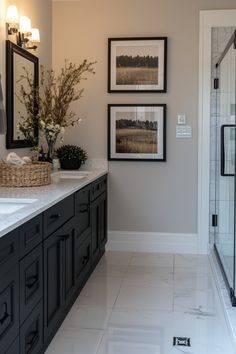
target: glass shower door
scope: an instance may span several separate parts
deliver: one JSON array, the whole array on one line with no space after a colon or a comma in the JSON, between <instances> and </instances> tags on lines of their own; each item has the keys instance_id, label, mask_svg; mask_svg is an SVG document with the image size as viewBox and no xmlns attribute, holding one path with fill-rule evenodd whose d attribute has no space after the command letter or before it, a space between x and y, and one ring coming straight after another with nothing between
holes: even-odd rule
<instances>
[{"instance_id":1,"label":"glass shower door","mask_svg":"<svg viewBox=\"0 0 236 354\"><path fill-rule=\"evenodd\" d=\"M217 99L216 146L216 167L215 206L217 218L217 222L215 230L215 248L219 257L231 296L232 302L235 302L235 165L236 156L235 151L235 104L236 92L235 88L236 78L236 64L235 35L231 39L221 57L217 65L217 76L218 80Z\"/></svg>"}]
</instances>

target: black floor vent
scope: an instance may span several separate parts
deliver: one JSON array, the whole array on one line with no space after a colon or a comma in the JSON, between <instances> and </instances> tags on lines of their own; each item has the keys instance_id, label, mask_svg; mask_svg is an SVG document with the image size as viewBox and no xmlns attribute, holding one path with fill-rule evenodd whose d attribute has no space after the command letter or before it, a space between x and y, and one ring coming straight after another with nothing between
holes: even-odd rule
<instances>
[{"instance_id":1,"label":"black floor vent","mask_svg":"<svg viewBox=\"0 0 236 354\"><path fill-rule=\"evenodd\" d=\"M184 337L173 337L173 346L184 346L188 347L192 346L190 344L190 338Z\"/></svg>"}]
</instances>

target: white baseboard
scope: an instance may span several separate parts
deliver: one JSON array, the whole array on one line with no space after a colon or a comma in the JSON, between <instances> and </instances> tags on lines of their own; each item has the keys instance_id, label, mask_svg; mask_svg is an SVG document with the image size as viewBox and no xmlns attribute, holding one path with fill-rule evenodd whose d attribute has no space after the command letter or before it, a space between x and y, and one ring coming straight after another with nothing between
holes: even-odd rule
<instances>
[{"instance_id":1,"label":"white baseboard","mask_svg":"<svg viewBox=\"0 0 236 354\"><path fill-rule=\"evenodd\" d=\"M106 248L107 250L116 251L143 252L175 253L196 254L198 251L198 238L197 234L188 234L166 233L133 232L117 231L108 231L108 242Z\"/></svg>"}]
</instances>

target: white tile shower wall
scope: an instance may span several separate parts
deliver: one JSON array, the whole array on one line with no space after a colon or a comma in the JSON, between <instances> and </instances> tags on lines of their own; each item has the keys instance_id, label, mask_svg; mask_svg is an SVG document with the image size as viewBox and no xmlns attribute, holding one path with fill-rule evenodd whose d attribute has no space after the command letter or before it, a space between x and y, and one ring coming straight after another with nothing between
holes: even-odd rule
<instances>
[{"instance_id":1,"label":"white tile shower wall","mask_svg":"<svg viewBox=\"0 0 236 354\"><path fill-rule=\"evenodd\" d=\"M210 156L210 218L213 213L217 213L220 211L215 209L215 200L220 200L219 209L223 211L223 207L228 203L227 209L233 198L233 194L234 190L233 179L231 178L220 177L216 183L216 174L220 176L220 163L219 159L220 153L220 139L219 132L217 135L217 125L228 124L232 123L231 118L232 112L229 112L228 93L227 98L223 95L220 103L213 85L216 75L216 71L215 66L228 41L236 28L234 27L226 27L224 28L220 27L218 28L213 28L212 33L212 77L211 108L211 125L210 148L211 153ZM230 224L232 221L232 217L224 213L225 217L221 217L219 228L221 233L221 241L223 237L227 244L229 243L231 231L230 228ZM210 227L210 243L214 243L214 228ZM233 87L232 82L230 87Z\"/></svg>"}]
</instances>

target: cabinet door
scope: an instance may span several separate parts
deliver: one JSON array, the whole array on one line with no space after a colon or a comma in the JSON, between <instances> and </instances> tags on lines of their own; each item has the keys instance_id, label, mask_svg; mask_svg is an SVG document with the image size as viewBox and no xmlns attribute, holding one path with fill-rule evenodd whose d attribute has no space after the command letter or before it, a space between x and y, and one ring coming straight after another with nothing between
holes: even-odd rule
<instances>
[{"instance_id":1,"label":"cabinet door","mask_svg":"<svg viewBox=\"0 0 236 354\"><path fill-rule=\"evenodd\" d=\"M5 353L10 346L13 340L17 337L19 328L19 280L18 267L13 267L5 276L0 279L0 353Z\"/></svg>"},{"instance_id":2,"label":"cabinet door","mask_svg":"<svg viewBox=\"0 0 236 354\"><path fill-rule=\"evenodd\" d=\"M92 264L94 267L97 263L99 259L100 253L99 247L99 243L100 235L99 237L100 231L99 232L100 228L100 203L99 198L92 203L91 208L92 229L91 238L91 244L92 260Z\"/></svg>"},{"instance_id":3,"label":"cabinet door","mask_svg":"<svg viewBox=\"0 0 236 354\"><path fill-rule=\"evenodd\" d=\"M43 234L42 229L42 214L40 214L26 223L22 225L19 229L20 249L20 258L22 258L23 257L39 244L42 242L42 238Z\"/></svg>"},{"instance_id":4,"label":"cabinet door","mask_svg":"<svg viewBox=\"0 0 236 354\"><path fill-rule=\"evenodd\" d=\"M63 299L63 277L64 273L63 268L63 256L64 244L63 228L61 228L53 234L44 242L44 337L46 341L56 330L58 326L61 319Z\"/></svg>"},{"instance_id":5,"label":"cabinet door","mask_svg":"<svg viewBox=\"0 0 236 354\"><path fill-rule=\"evenodd\" d=\"M26 256L20 263L20 323L22 324L26 318L30 313L43 296L43 261L42 246L41 244Z\"/></svg>"},{"instance_id":6,"label":"cabinet door","mask_svg":"<svg viewBox=\"0 0 236 354\"><path fill-rule=\"evenodd\" d=\"M40 301L38 305L34 308L32 312L21 327L20 330L20 353L23 354L36 354L40 353L41 350L43 345L43 308L42 301Z\"/></svg>"},{"instance_id":7,"label":"cabinet door","mask_svg":"<svg viewBox=\"0 0 236 354\"><path fill-rule=\"evenodd\" d=\"M81 243L82 242L83 242L87 236L87 235L91 233L91 219L90 204L91 186L89 185L76 193L75 200L75 212L76 216L77 234L77 238L79 238Z\"/></svg>"},{"instance_id":8,"label":"cabinet door","mask_svg":"<svg viewBox=\"0 0 236 354\"><path fill-rule=\"evenodd\" d=\"M78 291L80 291L90 273L91 267L91 235L88 235L88 236L85 241L81 244L82 243L77 243L76 246L76 256L75 254L76 260L76 286Z\"/></svg>"},{"instance_id":9,"label":"cabinet door","mask_svg":"<svg viewBox=\"0 0 236 354\"><path fill-rule=\"evenodd\" d=\"M13 231L0 238L0 278L9 272L13 267L18 265L19 253L19 236L18 229L17 229Z\"/></svg>"},{"instance_id":10,"label":"cabinet door","mask_svg":"<svg viewBox=\"0 0 236 354\"><path fill-rule=\"evenodd\" d=\"M100 227L99 242L100 252L101 254L104 253L105 249L105 245L107 241L107 194L105 193L103 193L99 199L100 199L100 217L99 215L100 223Z\"/></svg>"},{"instance_id":11,"label":"cabinet door","mask_svg":"<svg viewBox=\"0 0 236 354\"><path fill-rule=\"evenodd\" d=\"M63 286L63 301L65 302L65 306L69 305L73 296L75 292L75 266L76 268L75 261L75 249L76 235L74 219L73 219L67 223L63 228L63 234L65 235L64 248L63 256L64 260L63 263L64 263Z\"/></svg>"}]
</instances>

